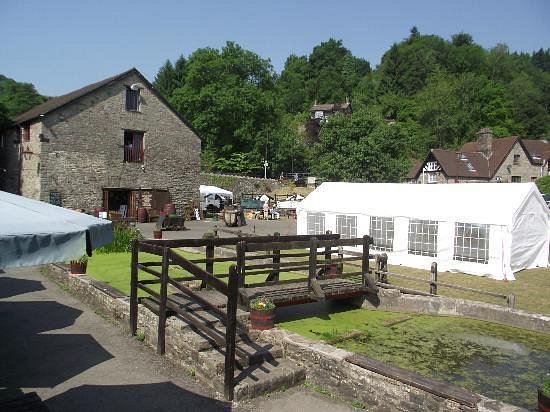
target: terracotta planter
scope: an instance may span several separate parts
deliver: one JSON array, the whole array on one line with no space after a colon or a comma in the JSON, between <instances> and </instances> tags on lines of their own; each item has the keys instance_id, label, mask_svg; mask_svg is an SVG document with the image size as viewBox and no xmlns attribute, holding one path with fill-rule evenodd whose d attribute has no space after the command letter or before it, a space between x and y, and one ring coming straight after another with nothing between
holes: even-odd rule
<instances>
[{"instance_id":1,"label":"terracotta planter","mask_svg":"<svg viewBox=\"0 0 550 412\"><path fill-rule=\"evenodd\" d=\"M153 239L162 239L162 231L160 230L153 230Z\"/></svg>"},{"instance_id":2,"label":"terracotta planter","mask_svg":"<svg viewBox=\"0 0 550 412\"><path fill-rule=\"evenodd\" d=\"M274 328L275 309L265 310L259 310L251 309L250 313L250 317L251 325L252 329L261 330L266 330Z\"/></svg>"},{"instance_id":3,"label":"terracotta planter","mask_svg":"<svg viewBox=\"0 0 550 412\"><path fill-rule=\"evenodd\" d=\"M550 397L544 394L540 388L538 390L538 411L541 412L550 412Z\"/></svg>"},{"instance_id":4,"label":"terracotta planter","mask_svg":"<svg viewBox=\"0 0 550 412\"><path fill-rule=\"evenodd\" d=\"M70 264L70 268L71 274L85 274L86 272L87 266L87 262L71 261Z\"/></svg>"}]
</instances>

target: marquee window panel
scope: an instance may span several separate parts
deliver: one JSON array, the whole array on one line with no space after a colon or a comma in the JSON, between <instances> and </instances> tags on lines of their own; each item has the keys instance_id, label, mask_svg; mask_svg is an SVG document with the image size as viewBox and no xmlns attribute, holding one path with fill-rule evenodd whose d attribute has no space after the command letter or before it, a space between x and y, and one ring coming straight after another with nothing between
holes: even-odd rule
<instances>
[{"instance_id":1,"label":"marquee window panel","mask_svg":"<svg viewBox=\"0 0 550 412\"><path fill-rule=\"evenodd\" d=\"M370 227L369 234L373 239L373 243L372 248L377 250L384 251L393 251L394 227L394 218L386 217L370 216Z\"/></svg>"},{"instance_id":2,"label":"marquee window panel","mask_svg":"<svg viewBox=\"0 0 550 412\"><path fill-rule=\"evenodd\" d=\"M308 235L312 235L323 234L325 233L325 217L323 213L315 213L307 212L307 231Z\"/></svg>"},{"instance_id":3,"label":"marquee window panel","mask_svg":"<svg viewBox=\"0 0 550 412\"><path fill-rule=\"evenodd\" d=\"M472 224L457 222L455 224L454 251L453 259L459 261L465 261L486 264L488 263L489 255L489 225L483 224Z\"/></svg>"},{"instance_id":4,"label":"marquee window panel","mask_svg":"<svg viewBox=\"0 0 550 412\"><path fill-rule=\"evenodd\" d=\"M342 239L357 238L357 216L340 215L336 215L336 232L340 234Z\"/></svg>"},{"instance_id":5,"label":"marquee window panel","mask_svg":"<svg viewBox=\"0 0 550 412\"><path fill-rule=\"evenodd\" d=\"M408 254L437 257L437 245L438 225L438 221L415 219L410 219L409 223L408 240Z\"/></svg>"}]
</instances>

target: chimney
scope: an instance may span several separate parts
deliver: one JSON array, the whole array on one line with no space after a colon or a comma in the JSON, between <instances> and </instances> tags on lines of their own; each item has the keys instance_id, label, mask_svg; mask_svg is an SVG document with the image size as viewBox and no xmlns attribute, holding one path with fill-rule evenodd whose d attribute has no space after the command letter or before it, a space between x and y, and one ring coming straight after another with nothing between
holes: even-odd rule
<instances>
[{"instance_id":1,"label":"chimney","mask_svg":"<svg viewBox=\"0 0 550 412\"><path fill-rule=\"evenodd\" d=\"M492 154L492 141L493 135L491 129L487 128L483 128L477 132L477 136L478 150L483 153L486 158L490 158Z\"/></svg>"}]
</instances>

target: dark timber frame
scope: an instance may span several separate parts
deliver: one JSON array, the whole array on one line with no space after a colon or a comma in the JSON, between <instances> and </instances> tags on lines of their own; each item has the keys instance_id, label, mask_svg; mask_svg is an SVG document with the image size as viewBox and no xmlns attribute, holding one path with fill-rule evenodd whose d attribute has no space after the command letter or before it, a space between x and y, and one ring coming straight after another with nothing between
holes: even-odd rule
<instances>
[{"instance_id":1,"label":"dark timber frame","mask_svg":"<svg viewBox=\"0 0 550 412\"><path fill-rule=\"evenodd\" d=\"M157 352L162 355L165 350L165 331L167 315L174 315L180 318L213 340L225 346L225 367L224 390L226 399L233 400L235 382L234 377L236 357L239 353L239 348L236 344L236 335L247 334L248 326L237 319L237 307L241 305L247 308L251 299L262 296L271 298L277 306L290 305L327 299L344 299L377 292L376 282L369 272L369 246L372 242L371 237L340 239L340 235L328 233L323 235L267 236L204 239L162 240L135 240L132 245L130 301L130 327L132 335L137 333L139 301L159 316L157 347ZM225 334L207 324L198 322L185 305L181 305L181 296L200 304L218 315L225 327ZM187 259L172 248L205 247L205 259ZM237 257L215 257L215 247L236 245ZM160 262L139 262L139 252L145 252L163 257ZM224 308L203 294L203 288L216 293L225 300ZM344 272L344 262L361 260L361 270L353 272ZM214 273L215 262L233 262L227 273ZM170 266L177 266L189 273L188 277L174 277L169 273ZM362 246L362 253L344 257L344 246ZM280 274L287 271L304 274L302 278L280 280ZM201 290L191 290L182 280L201 280ZM258 283L246 283L246 277L265 275L265 281ZM155 279L139 280L139 271L154 275ZM138 289L145 292L150 296L138 299ZM150 287L154 284L161 285L158 293ZM168 286L176 290L175 294L169 293Z\"/></svg>"}]
</instances>

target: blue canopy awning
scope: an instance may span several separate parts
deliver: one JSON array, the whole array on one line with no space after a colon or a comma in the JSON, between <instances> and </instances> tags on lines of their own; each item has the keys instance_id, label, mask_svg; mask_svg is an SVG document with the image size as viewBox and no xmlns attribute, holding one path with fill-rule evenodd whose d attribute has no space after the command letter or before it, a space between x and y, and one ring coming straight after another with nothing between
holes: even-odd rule
<instances>
[{"instance_id":1,"label":"blue canopy awning","mask_svg":"<svg viewBox=\"0 0 550 412\"><path fill-rule=\"evenodd\" d=\"M109 243L113 240L112 223L108 221L43 202L0 191L0 269L51 263L65 261L79 257L86 253L90 255L93 249Z\"/></svg>"}]
</instances>

